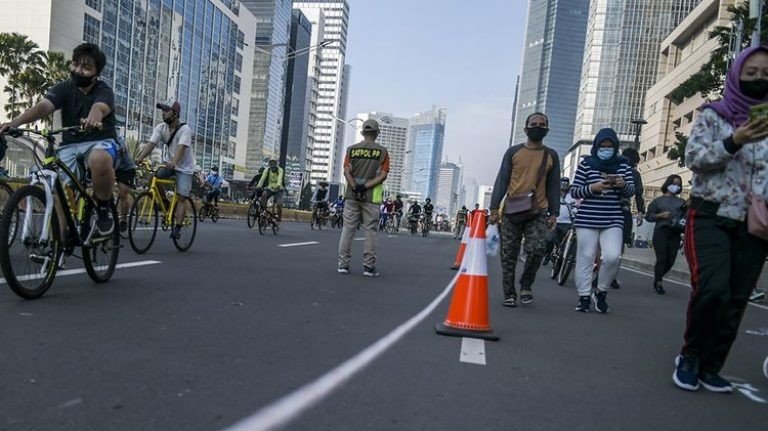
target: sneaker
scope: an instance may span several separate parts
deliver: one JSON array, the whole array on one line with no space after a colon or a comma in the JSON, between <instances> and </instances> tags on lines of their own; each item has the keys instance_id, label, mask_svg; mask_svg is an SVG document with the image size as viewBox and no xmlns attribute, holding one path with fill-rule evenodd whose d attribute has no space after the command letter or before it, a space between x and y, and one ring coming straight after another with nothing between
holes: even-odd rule
<instances>
[{"instance_id":1,"label":"sneaker","mask_svg":"<svg viewBox=\"0 0 768 431\"><path fill-rule=\"evenodd\" d=\"M529 291L521 291L520 302L522 304L527 305L532 303L533 301L533 296L531 292Z\"/></svg>"},{"instance_id":2,"label":"sneaker","mask_svg":"<svg viewBox=\"0 0 768 431\"><path fill-rule=\"evenodd\" d=\"M698 370L699 366L698 362L698 358L691 356L678 355L675 361L676 365L675 371L673 374L673 381L675 385L684 390L693 391L697 391L699 388L699 383Z\"/></svg>"},{"instance_id":3,"label":"sneaker","mask_svg":"<svg viewBox=\"0 0 768 431\"><path fill-rule=\"evenodd\" d=\"M755 302L756 301L760 301L764 300L766 295L764 290L758 289L756 287L756 290L755 288L750 296L749 301Z\"/></svg>"},{"instance_id":4,"label":"sneaker","mask_svg":"<svg viewBox=\"0 0 768 431\"><path fill-rule=\"evenodd\" d=\"M101 236L107 236L111 234L114 230L114 221L112 217L111 211L109 207L100 206L96 209L97 217L94 223L95 231Z\"/></svg>"},{"instance_id":5,"label":"sneaker","mask_svg":"<svg viewBox=\"0 0 768 431\"><path fill-rule=\"evenodd\" d=\"M618 280L614 279L610 286L613 289L620 289L621 286Z\"/></svg>"},{"instance_id":6,"label":"sneaker","mask_svg":"<svg viewBox=\"0 0 768 431\"><path fill-rule=\"evenodd\" d=\"M510 307L512 308L516 306L516 297L512 296L504 299L504 300L502 303L503 306Z\"/></svg>"},{"instance_id":7,"label":"sneaker","mask_svg":"<svg viewBox=\"0 0 768 431\"><path fill-rule=\"evenodd\" d=\"M350 272L349 267L338 267L337 269L337 273L342 274L349 274Z\"/></svg>"},{"instance_id":8,"label":"sneaker","mask_svg":"<svg viewBox=\"0 0 768 431\"><path fill-rule=\"evenodd\" d=\"M716 373L711 373L703 372L698 374L698 382L706 389L713 392L724 393L731 393L734 389L731 383Z\"/></svg>"},{"instance_id":9,"label":"sneaker","mask_svg":"<svg viewBox=\"0 0 768 431\"><path fill-rule=\"evenodd\" d=\"M590 297L588 296L579 296L579 301L575 309L575 311L587 313L590 311Z\"/></svg>"},{"instance_id":10,"label":"sneaker","mask_svg":"<svg viewBox=\"0 0 768 431\"><path fill-rule=\"evenodd\" d=\"M595 305L596 310L601 313L607 313L609 309L606 301L607 293L606 291L602 291L598 289L592 295L592 299Z\"/></svg>"},{"instance_id":11,"label":"sneaker","mask_svg":"<svg viewBox=\"0 0 768 431\"><path fill-rule=\"evenodd\" d=\"M666 292L661 282L658 282L654 284L654 289L656 293L660 295L664 295Z\"/></svg>"},{"instance_id":12,"label":"sneaker","mask_svg":"<svg viewBox=\"0 0 768 431\"><path fill-rule=\"evenodd\" d=\"M174 239L178 240L181 236L181 227L179 226L174 226L170 235L171 238Z\"/></svg>"},{"instance_id":13,"label":"sneaker","mask_svg":"<svg viewBox=\"0 0 768 431\"><path fill-rule=\"evenodd\" d=\"M364 270L362 275L366 277L378 277L382 274L379 274L381 273L376 271L375 267L372 267L364 266Z\"/></svg>"}]
</instances>

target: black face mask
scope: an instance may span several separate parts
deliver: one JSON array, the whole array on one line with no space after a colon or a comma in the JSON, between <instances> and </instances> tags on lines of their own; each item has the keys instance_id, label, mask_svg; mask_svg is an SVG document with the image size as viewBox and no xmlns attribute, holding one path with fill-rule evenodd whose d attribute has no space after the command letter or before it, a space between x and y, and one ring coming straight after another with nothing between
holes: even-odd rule
<instances>
[{"instance_id":1,"label":"black face mask","mask_svg":"<svg viewBox=\"0 0 768 431\"><path fill-rule=\"evenodd\" d=\"M93 83L95 79L95 76L91 77L86 77L79 75L72 71L70 72L71 78L75 85L79 88L83 88L87 87Z\"/></svg>"},{"instance_id":2,"label":"black face mask","mask_svg":"<svg viewBox=\"0 0 768 431\"><path fill-rule=\"evenodd\" d=\"M274 173L275 172L277 172L277 167L271 167L270 170L271 171Z\"/></svg>"},{"instance_id":3,"label":"black face mask","mask_svg":"<svg viewBox=\"0 0 768 431\"><path fill-rule=\"evenodd\" d=\"M759 79L755 80L740 80L740 88L742 93L750 98L760 100L765 99L768 94L768 80L764 79Z\"/></svg>"},{"instance_id":4,"label":"black face mask","mask_svg":"<svg viewBox=\"0 0 768 431\"><path fill-rule=\"evenodd\" d=\"M163 119L164 123L168 125L170 125L176 120L177 116L175 115L172 116L168 118Z\"/></svg>"},{"instance_id":5,"label":"black face mask","mask_svg":"<svg viewBox=\"0 0 768 431\"><path fill-rule=\"evenodd\" d=\"M537 142L541 142L547 134L549 130L548 128L540 127L534 127L532 128L526 128L525 131L526 134L531 141Z\"/></svg>"}]
</instances>

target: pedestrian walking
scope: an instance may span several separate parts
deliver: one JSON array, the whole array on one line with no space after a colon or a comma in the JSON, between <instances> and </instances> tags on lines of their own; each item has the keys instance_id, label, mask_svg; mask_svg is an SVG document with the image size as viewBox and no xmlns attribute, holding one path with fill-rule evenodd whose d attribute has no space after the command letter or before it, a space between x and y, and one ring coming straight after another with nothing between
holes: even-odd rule
<instances>
[{"instance_id":1,"label":"pedestrian walking","mask_svg":"<svg viewBox=\"0 0 768 431\"><path fill-rule=\"evenodd\" d=\"M690 207L687 214L685 227L686 255L690 269L692 290L689 300L683 346L677 359L673 380L678 387L692 391L697 390L700 384L710 391L733 392L733 385L719 375L737 334L750 295L759 278L768 250L768 241L753 235L765 220L753 215L759 204L751 205L751 200L768 198L768 118L755 107L768 102L768 48L756 47L744 50L733 62L727 74L721 100L703 106L694 122L685 153L686 163L693 173Z\"/></svg>"},{"instance_id":2,"label":"pedestrian walking","mask_svg":"<svg viewBox=\"0 0 768 431\"><path fill-rule=\"evenodd\" d=\"M666 293L662 283L663 276L669 272L673 266L680 248L684 213L686 208L685 201L678 196L682 190L682 178L677 175L670 175L665 181L661 187L663 195L653 200L649 206L646 215L646 220L655 223L652 240L656 261L654 268L654 288L657 294L662 295Z\"/></svg>"},{"instance_id":3,"label":"pedestrian walking","mask_svg":"<svg viewBox=\"0 0 768 431\"><path fill-rule=\"evenodd\" d=\"M379 207L383 199L383 183L386 179L390 168L390 160L386 148L375 142L379 134L379 125L377 121L370 119L364 122L362 128L363 141L351 146L347 149L344 161L344 173L347 184L345 195L346 200L343 227L339 245L338 272L347 275L350 271L351 249L352 243L355 233L361 225L365 231L365 240L363 252L363 275L369 277L377 277L381 274L376 270L376 244L379 221Z\"/></svg>"},{"instance_id":4,"label":"pedestrian walking","mask_svg":"<svg viewBox=\"0 0 768 431\"><path fill-rule=\"evenodd\" d=\"M628 160L619 155L619 140L614 129L606 128L599 131L594 139L590 157L583 159L578 166L571 191L573 197L581 200L574 222L578 239L575 278L579 299L575 311L590 312L590 295L598 312L608 313L607 290L614 280L618 271L623 239L624 215L622 209L622 198L631 197L634 193L634 180ZM598 246L602 254L602 260L597 278L598 282L594 292L592 292L593 268L598 250Z\"/></svg>"},{"instance_id":5,"label":"pedestrian walking","mask_svg":"<svg viewBox=\"0 0 768 431\"><path fill-rule=\"evenodd\" d=\"M454 239L462 239L466 225L469 212L466 206L464 204L461 209L457 213L455 221L455 230Z\"/></svg>"},{"instance_id":6,"label":"pedestrian walking","mask_svg":"<svg viewBox=\"0 0 768 431\"><path fill-rule=\"evenodd\" d=\"M515 286L515 270L523 240L526 259L520 282L520 304L530 304L533 300L533 283L545 253L548 230L554 226L560 210L560 167L558 153L545 145L543 141L549 130L548 117L542 113L533 113L526 120L525 132L528 138L526 142L510 147L505 153L494 185L490 207L490 223L494 224L500 221L502 281L504 297L503 306L516 307L517 293ZM503 214L500 208L504 198Z\"/></svg>"}]
</instances>

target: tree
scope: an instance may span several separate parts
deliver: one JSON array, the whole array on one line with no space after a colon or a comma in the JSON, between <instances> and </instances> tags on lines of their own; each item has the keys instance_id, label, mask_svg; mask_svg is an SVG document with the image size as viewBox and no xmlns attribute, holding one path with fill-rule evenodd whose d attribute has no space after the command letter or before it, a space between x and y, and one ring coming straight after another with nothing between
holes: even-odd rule
<instances>
[{"instance_id":1,"label":"tree","mask_svg":"<svg viewBox=\"0 0 768 431\"><path fill-rule=\"evenodd\" d=\"M674 146L670 148L667 152L667 157L671 160L677 160L679 167L685 167L685 151L688 141L688 137L680 132L676 131L675 133L676 139Z\"/></svg>"},{"instance_id":2,"label":"tree","mask_svg":"<svg viewBox=\"0 0 768 431\"><path fill-rule=\"evenodd\" d=\"M10 96L7 104L3 107L7 115L11 118L18 116L21 112L23 104L19 100L22 90L21 86L31 83L30 75L22 76L20 75L29 67L35 68L40 66L41 56L38 50L39 46L24 35L17 33L0 33L0 76L7 78L8 84L3 90Z\"/></svg>"}]
</instances>

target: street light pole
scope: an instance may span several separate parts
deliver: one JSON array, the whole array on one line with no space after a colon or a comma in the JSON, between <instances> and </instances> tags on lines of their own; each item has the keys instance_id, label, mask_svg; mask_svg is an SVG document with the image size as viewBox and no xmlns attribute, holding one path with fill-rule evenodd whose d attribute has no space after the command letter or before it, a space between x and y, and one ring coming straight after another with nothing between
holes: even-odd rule
<instances>
[{"instance_id":1,"label":"street light pole","mask_svg":"<svg viewBox=\"0 0 768 431\"><path fill-rule=\"evenodd\" d=\"M637 119L632 121L632 122L636 127L636 131L634 144L633 149L638 150L639 152L640 144L640 136L642 128L643 125L647 124L647 121L643 119Z\"/></svg>"},{"instance_id":2,"label":"street light pole","mask_svg":"<svg viewBox=\"0 0 768 431\"><path fill-rule=\"evenodd\" d=\"M756 19L756 24L752 34L751 43L751 47L757 47L761 45L760 34L761 34L761 30L762 8L763 0L750 0L750 19Z\"/></svg>"}]
</instances>

